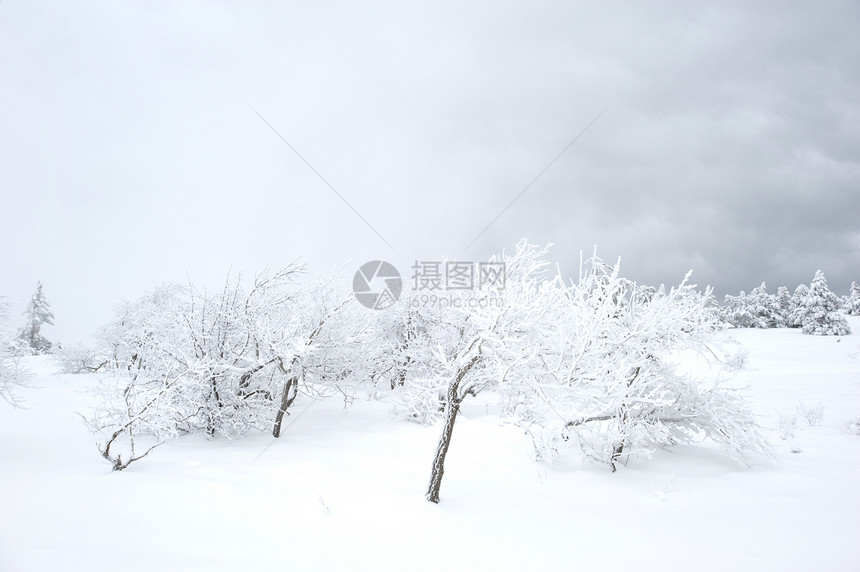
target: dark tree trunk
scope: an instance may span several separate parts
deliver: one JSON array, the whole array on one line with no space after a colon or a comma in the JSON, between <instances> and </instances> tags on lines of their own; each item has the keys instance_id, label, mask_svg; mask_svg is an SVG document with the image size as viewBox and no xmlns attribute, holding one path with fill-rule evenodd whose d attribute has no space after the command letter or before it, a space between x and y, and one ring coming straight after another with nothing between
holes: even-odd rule
<instances>
[{"instance_id":1,"label":"dark tree trunk","mask_svg":"<svg viewBox=\"0 0 860 572\"><path fill-rule=\"evenodd\" d=\"M215 400L215 404L216 408L214 412L211 409L208 413L207 432L210 437L214 437L216 433L216 424L219 420L220 416L220 411L224 405L221 399L217 384L217 378L213 375L210 380L211 384L211 390Z\"/></svg>"},{"instance_id":2,"label":"dark tree trunk","mask_svg":"<svg viewBox=\"0 0 860 572\"><path fill-rule=\"evenodd\" d=\"M283 417L289 407L293 402L297 396L299 377L299 373L289 377L284 389L279 409L276 415L275 422L273 428L273 437L278 438L280 435ZM286 367L280 357L275 357L273 361L277 362L279 370L285 375L289 376L294 372L294 368L297 364L300 354L294 356L289 365ZM325 319L319 323L315 329L309 336L305 346L310 346L318 335L325 322ZM339 310L346 302L333 311Z\"/></svg>"},{"instance_id":3,"label":"dark tree trunk","mask_svg":"<svg viewBox=\"0 0 860 572\"><path fill-rule=\"evenodd\" d=\"M613 451L609 465L612 473L616 472L616 467L615 462L618 461L623 451L624 446L624 442L623 440L617 444Z\"/></svg>"},{"instance_id":4,"label":"dark tree trunk","mask_svg":"<svg viewBox=\"0 0 860 572\"><path fill-rule=\"evenodd\" d=\"M255 374L275 361L275 359L272 359L267 362L258 365L246 371L241 377L239 381L239 396L245 398L248 394L248 389L250 385L250 381L254 374Z\"/></svg>"},{"instance_id":5,"label":"dark tree trunk","mask_svg":"<svg viewBox=\"0 0 860 572\"><path fill-rule=\"evenodd\" d=\"M298 381L297 377L291 377L286 383L282 397L280 406L276 414L273 430L273 437L279 438L281 430L284 415L296 397Z\"/></svg>"},{"instance_id":6,"label":"dark tree trunk","mask_svg":"<svg viewBox=\"0 0 860 572\"><path fill-rule=\"evenodd\" d=\"M397 372L396 377L391 380L391 388L392 390L399 386L404 386L407 374L412 361L411 357L407 356L404 361L404 365L397 368Z\"/></svg>"},{"instance_id":7,"label":"dark tree trunk","mask_svg":"<svg viewBox=\"0 0 860 572\"><path fill-rule=\"evenodd\" d=\"M446 408L446 414L443 432L438 443L433 462L430 481L426 495L427 500L434 503L439 503L439 498L442 478L444 473L444 463L450 444L457 415L459 410L460 402L449 392Z\"/></svg>"},{"instance_id":8,"label":"dark tree trunk","mask_svg":"<svg viewBox=\"0 0 860 572\"><path fill-rule=\"evenodd\" d=\"M427 501L438 503L441 483L444 472L444 464L452 436L455 422L463 397L469 394L476 395L475 391L471 390L460 396L460 385L464 378L471 369L480 359L480 355L476 355L459 370L447 389L446 398L446 412L445 423L435 455L431 472L431 477L426 496Z\"/></svg>"}]
</instances>

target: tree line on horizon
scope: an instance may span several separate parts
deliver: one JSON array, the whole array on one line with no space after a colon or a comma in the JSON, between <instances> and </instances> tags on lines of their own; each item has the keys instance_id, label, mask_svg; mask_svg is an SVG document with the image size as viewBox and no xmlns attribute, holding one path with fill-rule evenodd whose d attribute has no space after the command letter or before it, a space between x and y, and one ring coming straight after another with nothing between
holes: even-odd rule
<instances>
[{"instance_id":1,"label":"tree line on horizon","mask_svg":"<svg viewBox=\"0 0 860 572\"><path fill-rule=\"evenodd\" d=\"M802 284L798 285L793 294L784 286L779 287L776 294L768 294L765 282L747 294L743 290L736 296L726 294L724 302L720 309L720 315L727 324L739 328L800 328L804 334L821 335L846 335L852 332L843 314L860 315L860 285L853 281L849 293L841 299L829 289L824 273L819 268L809 286Z\"/></svg>"}]
</instances>

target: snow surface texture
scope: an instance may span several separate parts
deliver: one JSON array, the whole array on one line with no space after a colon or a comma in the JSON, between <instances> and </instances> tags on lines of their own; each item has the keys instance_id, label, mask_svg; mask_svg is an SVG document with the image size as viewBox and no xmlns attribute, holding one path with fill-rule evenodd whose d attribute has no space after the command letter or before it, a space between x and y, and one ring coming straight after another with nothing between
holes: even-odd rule
<instances>
[{"instance_id":1,"label":"snow surface texture","mask_svg":"<svg viewBox=\"0 0 860 572\"><path fill-rule=\"evenodd\" d=\"M448 458L441 505L428 504L423 496L440 428L390 420L390 402L357 401L347 413L339 399L298 402L278 442L263 434L240 440L193 438L170 441L124 472L111 472L78 415L93 408L92 375L60 375L46 357L27 358L34 383L20 392L25 410L0 403L0 570L425 570L692 570L860 570L860 437L848 428L860 413L860 337L803 336L797 329L735 330L728 333L748 351L731 384L750 385L750 394L777 458L773 465L762 461L745 471L710 447L677 447L611 472L603 465L584 462L574 447L550 466L532 461L529 438L513 426L500 426L491 396L464 403ZM848 317L853 331L860 332L860 318Z\"/></svg>"}]
</instances>

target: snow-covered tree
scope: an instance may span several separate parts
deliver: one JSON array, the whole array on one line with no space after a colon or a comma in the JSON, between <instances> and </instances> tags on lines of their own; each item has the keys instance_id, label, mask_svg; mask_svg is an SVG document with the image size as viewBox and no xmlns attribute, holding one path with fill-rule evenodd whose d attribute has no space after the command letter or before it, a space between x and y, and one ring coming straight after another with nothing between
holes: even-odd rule
<instances>
[{"instance_id":1,"label":"snow-covered tree","mask_svg":"<svg viewBox=\"0 0 860 572\"><path fill-rule=\"evenodd\" d=\"M42 325L54 325L54 316L50 309L50 305L43 292L43 287L40 281L24 313L26 320L25 326L20 331L19 336L24 346L34 355L50 353L52 345L41 333Z\"/></svg>"},{"instance_id":2,"label":"snow-covered tree","mask_svg":"<svg viewBox=\"0 0 860 572\"><path fill-rule=\"evenodd\" d=\"M468 313L440 307L436 304L420 304L415 307L409 306L411 297L404 297L384 318L392 324L380 330L394 333L395 339L386 352L391 365L380 370L393 372L389 375L392 391L391 398L395 405L395 417L428 425L443 416L445 410L447 383L446 377L440 374L459 349L467 332L466 324Z\"/></svg>"},{"instance_id":3,"label":"snow-covered tree","mask_svg":"<svg viewBox=\"0 0 860 572\"><path fill-rule=\"evenodd\" d=\"M301 391L312 396L343 394L354 368L338 346L348 339L344 330L333 332L326 329L336 314L353 301L322 282L306 289L294 289L293 280L302 268L295 265L257 277L250 291L243 290L240 281L228 282L221 292L211 296L190 286L169 285L156 290L136 302L120 307L115 321L101 333L109 376L105 382L105 404L94 414L90 427L106 436L99 450L119 470L145 455L133 452L136 437L145 436L154 446L171 437L190 432L237 437L252 429L271 430L278 437L283 417ZM319 340L330 342L323 352Z\"/></svg>"},{"instance_id":4,"label":"snow-covered tree","mask_svg":"<svg viewBox=\"0 0 860 572\"><path fill-rule=\"evenodd\" d=\"M656 447L710 437L736 458L764 449L740 392L682 375L673 366L678 350L703 348L718 323L710 290L699 292L685 281L672 290L643 288L619 276L619 269L594 257L580 268L578 281L567 286L558 274L549 273L545 249L522 240L513 251L489 262L505 266L504 282L481 283L473 290L450 290L436 303L413 305L409 295L385 311L368 310L327 282L296 288L292 282L297 266L259 277L249 291L230 281L213 296L189 286L168 285L120 308L113 323L103 330L99 359L107 373L104 380L106 403L94 415L90 426L105 436L99 451L120 471L167 439L187 432L237 437L251 430L271 429L276 438L296 398L341 395L347 405L362 385L374 396L390 392L400 416L425 422L441 418L443 429L434 457L426 498L438 503L447 454L462 401L490 388L500 395L505 418L528 429L543 457L567 440L578 442L585 453L611 465Z\"/></svg>"},{"instance_id":5,"label":"snow-covered tree","mask_svg":"<svg viewBox=\"0 0 860 572\"><path fill-rule=\"evenodd\" d=\"M776 298L776 306L778 314L777 327L790 327L791 322L792 304L792 297L787 287L783 286L779 286Z\"/></svg>"},{"instance_id":6,"label":"snow-covered tree","mask_svg":"<svg viewBox=\"0 0 860 572\"><path fill-rule=\"evenodd\" d=\"M777 301L775 297L767 293L766 284L764 281L760 286L752 290L746 300L746 304L753 321L753 327L760 328L771 328L778 327L782 321Z\"/></svg>"},{"instance_id":7,"label":"snow-covered tree","mask_svg":"<svg viewBox=\"0 0 860 572\"><path fill-rule=\"evenodd\" d=\"M815 275L807 293L803 300L802 306L798 306L799 312L799 320L804 334L827 335L845 335L850 333L850 329L844 317L840 312L840 303L838 298L829 288L823 272L818 270Z\"/></svg>"},{"instance_id":8,"label":"snow-covered tree","mask_svg":"<svg viewBox=\"0 0 860 572\"><path fill-rule=\"evenodd\" d=\"M791 300L788 326L792 328L800 328L802 325L802 318L805 306L806 298L809 292L809 288L804 284L798 285L793 294Z\"/></svg>"},{"instance_id":9,"label":"snow-covered tree","mask_svg":"<svg viewBox=\"0 0 860 572\"><path fill-rule=\"evenodd\" d=\"M167 439L188 430L189 419L202 405L184 399L187 368L183 367L180 362L185 351L175 338L183 289L179 286L171 284L159 287L133 302L124 302L117 307L115 319L97 334L101 342L101 351L105 356L107 376L101 381L100 394L102 402L88 422L90 429L95 433L103 435L104 439L98 447L103 457L111 462L114 470L121 470L143 457ZM141 436L148 440L143 452L137 452ZM170 347L176 348L177 360L170 355Z\"/></svg>"},{"instance_id":10,"label":"snow-covered tree","mask_svg":"<svg viewBox=\"0 0 860 572\"><path fill-rule=\"evenodd\" d=\"M724 305L721 312L723 320L729 324L739 328L762 328L785 327L787 320L786 316L788 309L781 309L779 300L774 296L767 293L765 282L758 287L753 289L747 296L742 290L738 296L726 295ZM783 287L781 294L785 296L789 293ZM787 304L786 299L782 302Z\"/></svg>"},{"instance_id":11,"label":"snow-covered tree","mask_svg":"<svg viewBox=\"0 0 860 572\"><path fill-rule=\"evenodd\" d=\"M19 403L15 390L24 386L29 374L20 362L20 351L14 338L8 327L7 323L9 312L9 304L4 298L0 298L0 397L14 406Z\"/></svg>"},{"instance_id":12,"label":"snow-covered tree","mask_svg":"<svg viewBox=\"0 0 860 572\"><path fill-rule=\"evenodd\" d=\"M715 381L693 379L677 371L674 362L678 351L685 349L708 351L706 344L720 323L710 308L711 291L699 292L685 279L679 287L659 291L646 303L637 294L638 285L619 276L619 265L609 266L595 256L581 269L579 279L566 290L564 313L560 315L562 350L543 355L545 371L531 377L531 388L514 396L510 415L532 435L539 458L550 458L571 441L577 442L586 454L614 468L616 463L635 455L649 454L655 447L694 442L708 438L717 443L724 452L741 461L754 454L768 454L744 395Z\"/></svg>"},{"instance_id":13,"label":"snow-covered tree","mask_svg":"<svg viewBox=\"0 0 860 572\"><path fill-rule=\"evenodd\" d=\"M504 391L512 391L511 387L518 387L542 368L546 356L552 353L557 337L551 334L555 327L556 310L563 290L547 277L548 264L543 258L548 250L521 240L514 252L490 261L504 262L506 277L503 291L496 285L485 286L461 296L478 296L487 300L493 296L504 296L504 304L452 304L451 319L460 325L451 342L436 352L437 373L444 381L444 393L440 396L444 413L443 430L434 457L426 499L438 503L445 461L462 401L489 388L500 388Z\"/></svg>"},{"instance_id":14,"label":"snow-covered tree","mask_svg":"<svg viewBox=\"0 0 860 572\"><path fill-rule=\"evenodd\" d=\"M843 307L844 313L851 315L860 315L860 286L856 282L852 281L850 291L846 301Z\"/></svg>"},{"instance_id":15,"label":"snow-covered tree","mask_svg":"<svg viewBox=\"0 0 860 572\"><path fill-rule=\"evenodd\" d=\"M533 439L540 458L549 458L568 442L578 442L585 453L611 466L634 455L648 453L655 447L711 438L728 454L742 461L755 454L769 454L742 392L708 380L693 379L677 371L674 365L679 350L696 349L709 353L705 344L721 324L713 309L711 291L699 292L685 280L678 288L640 291L636 284L619 276L619 266L608 266L596 256L582 266L578 282L565 286L559 276L546 273L545 250L521 242L512 256L503 258L509 266L504 308L468 309L458 337L451 338L438 363L447 381L441 386L429 383L429 406L443 408L443 431L434 460L427 499L438 503L444 463L459 408L465 398L491 387L502 397L504 418L525 428Z\"/></svg>"},{"instance_id":16,"label":"snow-covered tree","mask_svg":"<svg viewBox=\"0 0 860 572\"><path fill-rule=\"evenodd\" d=\"M738 296L726 295L722 312L723 319L727 323L738 328L748 328L755 327L756 323L756 319L750 309L745 292L741 291Z\"/></svg>"},{"instance_id":17,"label":"snow-covered tree","mask_svg":"<svg viewBox=\"0 0 860 572\"><path fill-rule=\"evenodd\" d=\"M365 386L370 394L374 394L386 372L380 370L390 364L382 357L383 335L374 327L375 322L367 319L368 309L358 304L352 293L340 290L333 282L327 281L305 287L287 304L276 310L299 318L287 332L289 339L270 346L282 378L279 404L275 414L272 432L274 437L279 437L282 430L282 419L300 393L315 399L336 396L342 397L346 406L350 404L361 386Z\"/></svg>"}]
</instances>

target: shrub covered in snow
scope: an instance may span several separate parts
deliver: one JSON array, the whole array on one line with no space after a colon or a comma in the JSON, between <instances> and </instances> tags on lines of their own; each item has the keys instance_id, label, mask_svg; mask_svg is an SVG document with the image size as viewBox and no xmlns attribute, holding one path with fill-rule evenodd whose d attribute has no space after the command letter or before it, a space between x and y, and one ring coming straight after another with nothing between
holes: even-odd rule
<instances>
[{"instance_id":1,"label":"shrub covered in snow","mask_svg":"<svg viewBox=\"0 0 860 572\"><path fill-rule=\"evenodd\" d=\"M796 328L800 328L802 325L802 320L805 300L810 288L804 284L799 284L796 288L791 298L790 311L788 322L789 327Z\"/></svg>"},{"instance_id":2,"label":"shrub covered in snow","mask_svg":"<svg viewBox=\"0 0 860 572\"><path fill-rule=\"evenodd\" d=\"M578 281L567 288L559 318L561 347L557 351L544 357L545 368L529 378L529 390L518 393L513 408L517 422L527 427L539 449L536 456L547 459L557 453L560 443L577 442L585 453L615 469L615 464L632 456L649 454L654 448L711 438L728 454L743 462L748 455L767 454L767 449L742 393L712 380L693 379L675 370L672 358L681 349L702 350L720 323L709 309L710 291L700 292L685 279L678 287L659 291L646 303L636 296L637 285L619 275L619 265L609 266L595 256L583 266Z\"/></svg>"},{"instance_id":3,"label":"shrub covered in snow","mask_svg":"<svg viewBox=\"0 0 860 572\"><path fill-rule=\"evenodd\" d=\"M823 403L819 403L815 405L810 405L802 403L797 406L797 412L807 423L811 427L820 426L823 419L824 407Z\"/></svg>"},{"instance_id":4,"label":"shrub covered in snow","mask_svg":"<svg viewBox=\"0 0 860 572\"><path fill-rule=\"evenodd\" d=\"M59 348L53 352L53 357L63 373L74 374L97 372L107 365L107 359L104 355L99 355L95 350L79 344L80 345Z\"/></svg>"},{"instance_id":5,"label":"shrub covered in snow","mask_svg":"<svg viewBox=\"0 0 860 572\"><path fill-rule=\"evenodd\" d=\"M738 296L726 295L724 301L724 305L721 314L725 322L733 326L740 328L746 328L755 327L756 321L747 302L747 297L744 291L741 291Z\"/></svg>"},{"instance_id":6,"label":"shrub covered in snow","mask_svg":"<svg viewBox=\"0 0 860 572\"><path fill-rule=\"evenodd\" d=\"M798 321L804 334L827 335L845 335L850 333L850 329L845 319L840 312L841 305L836 295L829 289L823 271L817 270L807 293L798 303L797 310Z\"/></svg>"},{"instance_id":7,"label":"shrub covered in snow","mask_svg":"<svg viewBox=\"0 0 860 572\"><path fill-rule=\"evenodd\" d=\"M18 402L15 390L25 384L28 373L21 363L21 355L22 351L19 347L15 338L9 329L7 323L9 311L9 305L5 299L0 298L0 398L15 406Z\"/></svg>"},{"instance_id":8,"label":"shrub covered in snow","mask_svg":"<svg viewBox=\"0 0 860 572\"><path fill-rule=\"evenodd\" d=\"M794 436L794 432L797 426L797 421L798 417L796 411L789 414L779 413L778 416L779 433L782 440L786 440Z\"/></svg>"},{"instance_id":9,"label":"shrub covered in snow","mask_svg":"<svg viewBox=\"0 0 860 572\"><path fill-rule=\"evenodd\" d=\"M860 436L860 415L858 415L853 417L846 423L846 427L849 432L855 435Z\"/></svg>"},{"instance_id":10,"label":"shrub covered in snow","mask_svg":"<svg viewBox=\"0 0 860 572\"><path fill-rule=\"evenodd\" d=\"M757 328L769 328L780 327L784 325L785 319L780 310L780 306L775 296L768 294L764 281L759 287L753 289L747 299L747 304L754 321L753 326Z\"/></svg>"},{"instance_id":11,"label":"shrub covered in snow","mask_svg":"<svg viewBox=\"0 0 860 572\"><path fill-rule=\"evenodd\" d=\"M100 451L118 470L144 455L133 452L136 435L148 435L157 444L170 437L190 433L239 437L251 429L270 430L278 437L283 417L301 390L314 396L350 393L349 385L361 377L354 370L363 361L357 358L359 345L353 342L356 320L338 321L339 314L355 304L352 297L341 299L323 283L300 291L291 287L300 267L292 266L258 277L247 293L238 281L226 284L222 291L212 296L188 286L167 285L119 308L116 319L101 332L105 357L104 405L96 411L89 425L106 437Z\"/></svg>"},{"instance_id":12,"label":"shrub covered in snow","mask_svg":"<svg viewBox=\"0 0 860 572\"><path fill-rule=\"evenodd\" d=\"M736 348L734 352L727 352L724 356L724 363L726 368L730 371L742 370L746 366L746 362L749 357L749 353L746 347L741 346Z\"/></svg>"},{"instance_id":13,"label":"shrub covered in snow","mask_svg":"<svg viewBox=\"0 0 860 572\"><path fill-rule=\"evenodd\" d=\"M724 321L738 328L765 328L784 327L788 324L790 297L786 288L781 287L777 296L771 295L767 291L764 281L760 286L753 289L747 296L742 290L738 296L727 295L721 314Z\"/></svg>"},{"instance_id":14,"label":"shrub covered in snow","mask_svg":"<svg viewBox=\"0 0 860 572\"><path fill-rule=\"evenodd\" d=\"M852 282L849 294L844 304L843 309L846 314L853 315L860 315L860 286L856 282Z\"/></svg>"}]
</instances>

